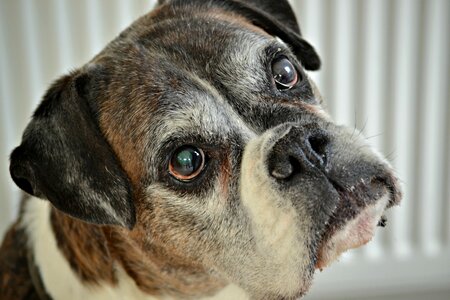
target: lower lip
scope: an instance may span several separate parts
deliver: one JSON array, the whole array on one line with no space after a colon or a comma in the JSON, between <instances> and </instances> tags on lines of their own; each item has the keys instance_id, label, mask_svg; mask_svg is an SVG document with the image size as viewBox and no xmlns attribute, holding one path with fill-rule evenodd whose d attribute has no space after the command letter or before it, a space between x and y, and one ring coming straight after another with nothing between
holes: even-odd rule
<instances>
[{"instance_id":1,"label":"lower lip","mask_svg":"<svg viewBox=\"0 0 450 300\"><path fill-rule=\"evenodd\" d=\"M316 265L316 269L322 269L338 258L339 255L348 250L359 247L369 242L373 236L378 223L384 211L389 199L388 193L375 202L375 204L367 207L355 218L349 221L340 229L329 238L320 248L318 254L318 259Z\"/></svg>"}]
</instances>

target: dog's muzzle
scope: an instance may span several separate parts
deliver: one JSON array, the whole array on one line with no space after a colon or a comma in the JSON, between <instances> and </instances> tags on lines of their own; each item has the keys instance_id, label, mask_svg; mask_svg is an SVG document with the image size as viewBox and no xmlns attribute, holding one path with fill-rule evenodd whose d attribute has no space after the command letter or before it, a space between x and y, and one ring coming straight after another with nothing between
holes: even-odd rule
<instances>
[{"instance_id":1,"label":"dog's muzzle","mask_svg":"<svg viewBox=\"0 0 450 300\"><path fill-rule=\"evenodd\" d=\"M321 120L309 118L309 123L304 117L305 123L284 123L270 129L249 141L245 149L242 161L240 188L241 199L248 218L256 255L252 256L259 267L257 273L248 275L259 279L258 284L278 293L283 286L283 295L299 295L308 291L315 268L323 268L344 251L367 243L372 237L379 221L382 217L385 209L399 202L400 194L396 179L388 163L368 146L360 136L352 134L352 130Z\"/></svg>"},{"instance_id":2,"label":"dog's muzzle","mask_svg":"<svg viewBox=\"0 0 450 300\"><path fill-rule=\"evenodd\" d=\"M307 203L300 203L297 207L311 206L324 211L312 213L318 218L312 218L313 222L322 222L315 225L316 232L321 232L316 239L317 246L316 259L316 267L321 269L330 263L341 253L349 249L358 247L370 241L378 224L387 224L384 215L385 209L399 202L401 196L397 181L389 165L375 154L368 151L361 153L361 148L366 146L352 140L352 136L342 133L342 128L329 124L325 126L314 123L300 125L287 124L281 127L281 134L272 139L272 146L267 151L267 172L278 185L281 190L288 190L288 198L296 194L309 193L300 198ZM314 194L314 188L306 186L319 183L328 187L328 193L323 194L323 188L320 193ZM317 205L314 201L326 202L322 205Z\"/></svg>"}]
</instances>

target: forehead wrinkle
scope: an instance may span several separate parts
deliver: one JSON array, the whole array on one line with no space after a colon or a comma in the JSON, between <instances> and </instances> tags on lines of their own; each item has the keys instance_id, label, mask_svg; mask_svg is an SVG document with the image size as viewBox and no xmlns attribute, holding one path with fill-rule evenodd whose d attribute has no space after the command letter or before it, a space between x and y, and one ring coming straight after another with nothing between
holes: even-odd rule
<instances>
[{"instance_id":1,"label":"forehead wrinkle","mask_svg":"<svg viewBox=\"0 0 450 300\"><path fill-rule=\"evenodd\" d=\"M236 71L239 71L240 78L242 78L242 82L245 82L247 87L252 88L246 83L252 83L256 84L260 81L266 79L266 65L263 63L271 59L271 57L267 57L267 50L271 48L278 49L285 52L292 52L290 47L277 37L252 34L252 35L248 34L245 36L236 37L236 44L231 43L227 45L223 52L228 54L220 61L218 68L221 74L225 75L224 77L232 75L236 75ZM242 77L245 73L246 77ZM235 76L230 78L233 79Z\"/></svg>"},{"instance_id":2,"label":"forehead wrinkle","mask_svg":"<svg viewBox=\"0 0 450 300\"><path fill-rule=\"evenodd\" d=\"M180 132L193 133L199 133L206 139L210 138L217 139L218 135L225 140L230 136L238 133L244 141L249 140L257 134L244 122L240 116L216 89L207 81L200 78L192 72L187 74L190 80L196 84L196 88L192 88L191 84L189 89L181 87L176 93L176 98L168 100L175 103L169 110L162 112L156 134L163 140L168 139L173 136L180 136Z\"/></svg>"},{"instance_id":3,"label":"forehead wrinkle","mask_svg":"<svg viewBox=\"0 0 450 300\"><path fill-rule=\"evenodd\" d=\"M190 74L191 79L200 85L204 90L208 96L210 96L215 108L219 114L225 117L229 121L229 125L234 129L239 131L243 137L247 138L243 140L248 140L256 135L256 131L251 128L249 124L244 121L239 113L235 111L235 110L221 93L208 81L202 79L195 74Z\"/></svg>"},{"instance_id":4,"label":"forehead wrinkle","mask_svg":"<svg viewBox=\"0 0 450 300\"><path fill-rule=\"evenodd\" d=\"M279 42L276 38L253 34L252 38L246 37L236 41L236 46L230 45L222 51L226 54L216 67L216 73L221 83L236 99L236 104L243 104L245 108L250 104L266 104L260 103L258 97L254 96L262 93L265 89L269 88L268 78L270 70L267 62L271 60L268 56L267 50L271 48L279 48L285 51L291 51L285 45Z\"/></svg>"}]
</instances>

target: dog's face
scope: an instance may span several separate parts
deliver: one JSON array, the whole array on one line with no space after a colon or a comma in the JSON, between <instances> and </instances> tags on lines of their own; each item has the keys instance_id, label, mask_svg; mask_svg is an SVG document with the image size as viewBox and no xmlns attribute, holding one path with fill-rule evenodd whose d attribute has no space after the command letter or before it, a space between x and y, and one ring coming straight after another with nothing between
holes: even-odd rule
<instances>
[{"instance_id":1,"label":"dog's face","mask_svg":"<svg viewBox=\"0 0 450 300\"><path fill-rule=\"evenodd\" d=\"M206 272L237 284L255 298L290 298L303 295L309 286L315 269L324 267L343 251L363 244L371 239L374 229L386 208L399 202L400 192L390 166L366 145L362 137L351 129L334 124L322 108L320 96L304 69L318 69L319 61L312 47L300 38L295 19L287 3L280 2L280 9L270 7L272 1L251 1L246 4L236 1L175 1L160 6L152 13L137 21L83 68L61 79L50 89L26 131L21 145L12 153L11 174L16 183L27 192L48 199L59 209L79 219L94 223L124 226L141 233L137 242L143 249L160 248L166 253L201 266Z\"/></svg>"}]
</instances>

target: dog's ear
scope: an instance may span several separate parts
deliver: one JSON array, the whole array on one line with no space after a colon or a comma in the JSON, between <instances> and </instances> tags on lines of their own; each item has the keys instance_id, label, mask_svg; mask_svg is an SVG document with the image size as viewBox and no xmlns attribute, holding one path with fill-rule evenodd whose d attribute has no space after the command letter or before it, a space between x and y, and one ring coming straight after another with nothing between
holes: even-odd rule
<instances>
[{"instance_id":1,"label":"dog's ear","mask_svg":"<svg viewBox=\"0 0 450 300\"><path fill-rule=\"evenodd\" d=\"M90 106L88 99L89 95L89 85L92 80L92 74L78 72L64 77L55 82L47 92L24 133L21 145L12 152L10 159L10 173L15 183L22 189L28 193L48 200L58 209L76 218L98 224L120 225L131 229L135 222L135 212L129 180L108 143L99 128L94 107Z\"/></svg>"},{"instance_id":2,"label":"dog's ear","mask_svg":"<svg viewBox=\"0 0 450 300\"><path fill-rule=\"evenodd\" d=\"M314 48L306 41L301 36L301 32L294 13L288 1L284 0L226 0L226 2L233 11L242 15L251 21L255 25L263 29L270 34L278 37L291 46L294 52L301 62L304 67L308 70L319 70L321 63L320 59Z\"/></svg>"},{"instance_id":3,"label":"dog's ear","mask_svg":"<svg viewBox=\"0 0 450 300\"><path fill-rule=\"evenodd\" d=\"M279 22L297 34L301 36L301 31L294 12L291 6L288 1L284 0L243 0L245 1L240 0L240 1L249 5L255 9L256 8L266 13L271 17Z\"/></svg>"},{"instance_id":4,"label":"dog's ear","mask_svg":"<svg viewBox=\"0 0 450 300\"><path fill-rule=\"evenodd\" d=\"M178 5L215 5L234 12L243 16L255 25L263 29L268 33L281 39L286 43L291 46L294 52L304 67L308 70L319 70L321 63L320 59L314 48L306 41L301 36L301 32L294 13L288 1L286 0L211 0L207 1L203 0L158 0L159 5L167 4Z\"/></svg>"}]
</instances>

